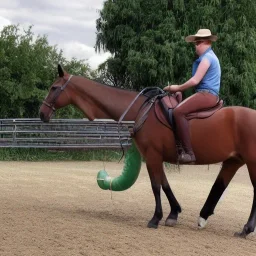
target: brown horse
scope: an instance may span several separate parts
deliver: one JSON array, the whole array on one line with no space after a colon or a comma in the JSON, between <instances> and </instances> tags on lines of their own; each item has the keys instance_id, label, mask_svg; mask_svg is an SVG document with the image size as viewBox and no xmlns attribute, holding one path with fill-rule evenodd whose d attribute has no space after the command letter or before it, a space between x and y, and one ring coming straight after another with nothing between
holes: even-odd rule
<instances>
[{"instance_id":1,"label":"brown horse","mask_svg":"<svg viewBox=\"0 0 256 256\"><path fill-rule=\"evenodd\" d=\"M198 223L199 227L204 227L209 216L213 214L218 201L231 180L239 168L245 164L247 165L252 184L254 188L254 194L253 203L250 216L242 231L234 234L238 236L245 237L250 233L254 231L256 224L256 199L255 195L256 189L256 111L243 107L225 107L218 111L213 115L206 119L192 119L190 122L190 131L193 148L197 159L196 164L200 165L204 164L223 163L219 174L201 211ZM103 118L107 118L118 120L138 93L137 92L125 90L104 85L79 76L72 76L65 72L60 65L58 67L59 77L53 84L40 109L40 117L42 121L48 122L53 114L54 110L72 104L78 108L91 120ZM153 109L151 109L147 118L141 129L136 133L134 138L138 149L145 160L151 182L152 188L155 198L155 211L153 217L148 223L148 227L157 228L159 223L163 216L160 194L161 186L167 197L171 208L170 213L165 222L166 226L172 226L176 224L181 208L170 187L163 169L163 162L176 163L176 154L175 139L172 130L159 122ZM145 96L141 95L128 112L124 120L130 121L135 120L139 110L146 98Z\"/></svg>"}]
</instances>

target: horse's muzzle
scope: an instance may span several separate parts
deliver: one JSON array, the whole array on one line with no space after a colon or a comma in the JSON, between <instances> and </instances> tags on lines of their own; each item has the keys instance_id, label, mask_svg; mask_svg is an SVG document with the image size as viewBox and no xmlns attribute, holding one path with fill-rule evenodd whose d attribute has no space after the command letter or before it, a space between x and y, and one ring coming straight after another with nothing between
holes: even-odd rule
<instances>
[{"instance_id":1,"label":"horse's muzzle","mask_svg":"<svg viewBox=\"0 0 256 256\"><path fill-rule=\"evenodd\" d=\"M40 117L41 121L45 122L49 122L49 118L47 118L43 112L40 112Z\"/></svg>"}]
</instances>

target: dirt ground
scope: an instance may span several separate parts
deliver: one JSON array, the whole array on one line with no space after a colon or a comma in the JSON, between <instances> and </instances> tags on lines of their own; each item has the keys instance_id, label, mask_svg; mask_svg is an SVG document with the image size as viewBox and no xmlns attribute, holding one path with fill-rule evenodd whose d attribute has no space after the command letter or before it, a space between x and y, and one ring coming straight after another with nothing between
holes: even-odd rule
<instances>
[{"instance_id":1,"label":"dirt ground","mask_svg":"<svg viewBox=\"0 0 256 256\"><path fill-rule=\"evenodd\" d=\"M167 176L175 194L182 207L183 211L180 215L178 224L173 228L164 226L163 223L169 212L169 208L166 196L162 193L164 217L162 222L158 229L147 229L147 223L153 214L155 204L147 171L144 164L137 182L129 189L122 192L113 192L101 190L98 186L96 181L97 171L105 168L113 178L121 174L123 163L83 162L0 162L0 255L36 256L79 255L97 256L109 255L113 256L126 255L142 256L147 255L215 255L256 255L256 237L253 233L246 239L237 238L233 236L234 232L241 231L249 216L252 203L253 190L245 167L238 172L217 206L214 215L210 217L206 229L202 230L197 230L197 218L220 168L218 165L202 166L182 167L180 171L167 171Z\"/></svg>"}]
</instances>

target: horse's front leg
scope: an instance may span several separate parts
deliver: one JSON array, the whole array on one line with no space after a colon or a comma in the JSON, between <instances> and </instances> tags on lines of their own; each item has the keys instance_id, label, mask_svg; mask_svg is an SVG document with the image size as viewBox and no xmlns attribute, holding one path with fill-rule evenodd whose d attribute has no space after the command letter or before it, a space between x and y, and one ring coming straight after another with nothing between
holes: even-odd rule
<instances>
[{"instance_id":1,"label":"horse's front leg","mask_svg":"<svg viewBox=\"0 0 256 256\"><path fill-rule=\"evenodd\" d=\"M154 194L156 206L155 207L155 211L153 216L151 220L149 221L148 226L150 228L157 228L160 220L162 219L163 215L161 200L160 193L161 187L161 183L163 172L163 168L162 161L157 160L157 156L155 157L151 155L151 156L146 162L147 167L149 175L151 182L152 189Z\"/></svg>"}]
</instances>

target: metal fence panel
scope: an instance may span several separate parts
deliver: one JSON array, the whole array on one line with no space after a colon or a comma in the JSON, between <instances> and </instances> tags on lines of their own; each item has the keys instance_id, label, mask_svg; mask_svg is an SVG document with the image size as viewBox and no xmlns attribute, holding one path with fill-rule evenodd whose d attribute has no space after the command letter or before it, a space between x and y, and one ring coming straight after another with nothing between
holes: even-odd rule
<instances>
[{"instance_id":1,"label":"metal fence panel","mask_svg":"<svg viewBox=\"0 0 256 256\"><path fill-rule=\"evenodd\" d=\"M53 119L48 123L44 123L39 119L0 119L0 148L37 148L60 149L88 149L111 148L125 148L131 146L132 140L129 130L133 128L135 122L131 121L124 121L120 123L113 120L100 120L90 121L87 119Z\"/></svg>"}]
</instances>

